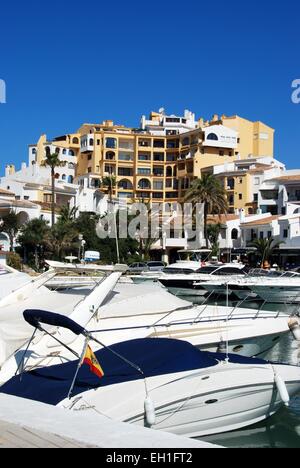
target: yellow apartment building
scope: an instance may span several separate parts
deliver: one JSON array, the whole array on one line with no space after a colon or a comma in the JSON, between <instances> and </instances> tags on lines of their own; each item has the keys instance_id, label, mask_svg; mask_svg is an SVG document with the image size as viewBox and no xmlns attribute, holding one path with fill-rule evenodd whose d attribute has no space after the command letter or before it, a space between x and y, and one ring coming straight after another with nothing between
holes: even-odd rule
<instances>
[{"instance_id":1,"label":"yellow apartment building","mask_svg":"<svg viewBox=\"0 0 300 468\"><path fill-rule=\"evenodd\" d=\"M261 122L252 122L238 116L227 117L214 115L210 121L196 120L194 114L187 110L182 117L167 115L162 108L159 112L151 112L149 119L142 117L140 128L130 128L120 125L116 125L110 119L99 124L83 124L76 133L60 136L49 142L43 134L37 144L29 147L31 164L40 164L45 157L45 149L48 145L51 151L57 151L66 162L71 173L57 174L57 178L62 177L72 181L72 170L76 181L80 186L87 182L90 187L101 188L105 193L108 189L100 184L104 177L112 175L116 177L116 185L114 195L131 201L145 199L155 202L176 202L182 200L192 181L213 166L260 157L274 157L274 130ZM224 186L228 192L231 210L248 207L255 210L255 201L251 199L250 180L248 174L244 173L224 176ZM232 199L232 177L234 181L234 203Z\"/></svg>"}]
</instances>

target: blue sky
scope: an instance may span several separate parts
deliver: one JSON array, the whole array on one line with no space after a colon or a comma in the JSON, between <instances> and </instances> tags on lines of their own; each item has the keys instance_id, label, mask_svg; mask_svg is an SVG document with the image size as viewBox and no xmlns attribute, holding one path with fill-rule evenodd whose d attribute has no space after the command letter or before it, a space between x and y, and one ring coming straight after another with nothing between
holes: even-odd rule
<instances>
[{"instance_id":1,"label":"blue sky","mask_svg":"<svg viewBox=\"0 0 300 468\"><path fill-rule=\"evenodd\" d=\"M300 143L300 106L291 102L291 82L300 77L299 44L299 27L300 5L297 1L274 2L254 0L250 2L188 0L179 3L171 0L144 2L134 0L107 2L92 0L86 3L75 0L28 1L2 2L0 13L0 79L5 79L7 86L7 103L0 106L0 175L6 163L27 161L27 145L36 142L42 132L51 137L76 130L84 122L99 122L107 118L131 126L137 126L141 115L163 107L170 113L181 114L184 108L192 109L198 117L210 118L214 113L237 114L253 120L262 120L276 129L276 145L275 156L287 164L288 168L300 167L299 155Z\"/></svg>"}]
</instances>

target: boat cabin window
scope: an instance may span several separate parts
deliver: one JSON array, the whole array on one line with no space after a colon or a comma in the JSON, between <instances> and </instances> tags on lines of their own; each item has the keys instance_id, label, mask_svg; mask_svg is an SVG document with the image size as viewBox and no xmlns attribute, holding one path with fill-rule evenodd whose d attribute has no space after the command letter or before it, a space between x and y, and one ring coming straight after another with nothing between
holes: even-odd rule
<instances>
[{"instance_id":1,"label":"boat cabin window","mask_svg":"<svg viewBox=\"0 0 300 468\"><path fill-rule=\"evenodd\" d=\"M201 269L197 270L197 273L203 274L207 274L210 275L219 270L219 267L213 266L208 266L206 267L202 267Z\"/></svg>"},{"instance_id":2,"label":"boat cabin window","mask_svg":"<svg viewBox=\"0 0 300 468\"><path fill-rule=\"evenodd\" d=\"M195 273L194 270L185 268L168 268L168 267L163 269L163 273L170 274L190 274Z\"/></svg>"},{"instance_id":3,"label":"boat cabin window","mask_svg":"<svg viewBox=\"0 0 300 468\"><path fill-rule=\"evenodd\" d=\"M230 267L225 267L217 270L217 271L211 274L216 275L226 275L224 276L237 275L244 276L245 274L243 270L238 268Z\"/></svg>"}]
</instances>

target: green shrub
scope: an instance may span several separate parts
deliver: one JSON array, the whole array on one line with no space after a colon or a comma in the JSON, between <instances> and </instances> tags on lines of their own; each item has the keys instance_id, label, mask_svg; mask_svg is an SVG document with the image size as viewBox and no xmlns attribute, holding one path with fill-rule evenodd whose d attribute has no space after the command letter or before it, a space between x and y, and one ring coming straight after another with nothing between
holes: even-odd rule
<instances>
[{"instance_id":1,"label":"green shrub","mask_svg":"<svg viewBox=\"0 0 300 468\"><path fill-rule=\"evenodd\" d=\"M22 261L20 255L14 252L10 252L7 256L7 265L19 271L22 271L23 267L22 265Z\"/></svg>"}]
</instances>

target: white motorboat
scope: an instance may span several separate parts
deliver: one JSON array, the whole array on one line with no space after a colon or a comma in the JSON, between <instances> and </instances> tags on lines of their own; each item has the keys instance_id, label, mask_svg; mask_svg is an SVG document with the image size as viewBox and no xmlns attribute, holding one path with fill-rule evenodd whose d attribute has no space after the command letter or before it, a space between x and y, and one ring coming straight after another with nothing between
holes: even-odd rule
<instances>
[{"instance_id":1,"label":"white motorboat","mask_svg":"<svg viewBox=\"0 0 300 468\"><path fill-rule=\"evenodd\" d=\"M119 284L113 288L97 311L82 320L83 307L76 317L76 322L85 323L86 328L91 331L106 345L138 338L170 338L188 341L200 349L214 352L222 350L227 342L228 352L248 356L260 356L265 354L279 342L282 336L292 331L295 337L298 338L299 328L299 320L295 317L290 317L286 314L278 312L220 306L195 306L172 295L164 288L156 284L147 283L142 285L126 284ZM56 342L39 332L33 341L31 348L34 352L26 353L26 368L33 368L37 365L49 366L74 359L73 353L64 349ZM15 374L24 351L22 347L4 363L0 371L0 382L5 382ZM73 350L78 353L82 346L82 338L71 336L66 338L64 330L54 329L50 332L60 340L64 337ZM74 315L68 316L74 320Z\"/></svg>"},{"instance_id":2,"label":"white motorboat","mask_svg":"<svg viewBox=\"0 0 300 468\"><path fill-rule=\"evenodd\" d=\"M90 320L116 284L123 272L117 272L113 273L108 277L97 283L92 290L81 289L77 291L69 291L62 293L51 291L43 285L48 275L52 276L52 272L48 272L35 279L35 283L31 283L22 287L0 301L0 366L20 347L30 338L32 331L30 327L23 321L23 311L28 308L35 309L43 309L48 308L54 310L67 316L72 315L74 319L85 326Z\"/></svg>"},{"instance_id":3,"label":"white motorboat","mask_svg":"<svg viewBox=\"0 0 300 468\"><path fill-rule=\"evenodd\" d=\"M284 405L288 406L290 400L300 389L300 367L274 364L262 360L226 354L202 352L187 342L168 339L140 339L114 344L110 348L105 347L88 358L87 350L91 341L101 344L94 336L75 323L63 317L46 313L32 311L25 314L25 318L33 327L42 329L42 323L66 327L77 335L81 334L84 338L83 348L77 360L59 365L39 368L29 372L22 372L22 379L18 374L0 388L3 393L59 406L65 409L76 411L99 412L109 418L191 437L197 437L231 431L254 424L271 416Z\"/></svg>"}]
</instances>

